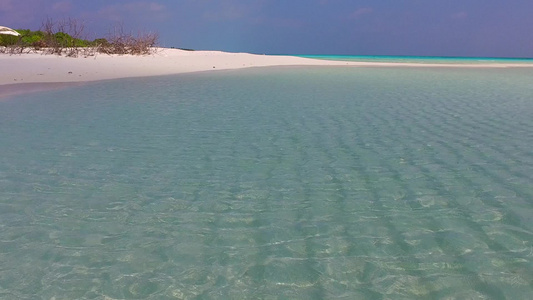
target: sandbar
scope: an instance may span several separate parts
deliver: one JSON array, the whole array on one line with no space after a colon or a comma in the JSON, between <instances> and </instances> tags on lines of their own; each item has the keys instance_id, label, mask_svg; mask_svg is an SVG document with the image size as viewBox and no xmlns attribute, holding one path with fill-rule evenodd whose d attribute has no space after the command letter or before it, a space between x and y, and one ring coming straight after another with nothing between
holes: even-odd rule
<instances>
[{"instance_id":1,"label":"sandbar","mask_svg":"<svg viewBox=\"0 0 533 300\"><path fill-rule=\"evenodd\" d=\"M217 51L192 51L164 48L156 48L153 54L143 56L98 54L94 56L76 58L54 55L45 55L38 53L32 53L16 55L0 54L0 97L63 87L71 84L94 81L123 78L167 75L194 72L236 69L255 67L280 66L338 66L371 67L474 67L478 68L489 67L532 67L533 64L480 64L468 65L403 63L336 61L277 55L262 55L243 53L232 53Z\"/></svg>"}]
</instances>

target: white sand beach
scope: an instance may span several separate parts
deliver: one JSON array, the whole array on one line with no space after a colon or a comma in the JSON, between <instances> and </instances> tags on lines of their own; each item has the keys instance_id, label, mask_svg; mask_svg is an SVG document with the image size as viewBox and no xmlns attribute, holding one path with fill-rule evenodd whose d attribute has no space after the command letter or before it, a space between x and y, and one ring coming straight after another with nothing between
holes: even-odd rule
<instances>
[{"instance_id":1,"label":"white sand beach","mask_svg":"<svg viewBox=\"0 0 533 300\"><path fill-rule=\"evenodd\" d=\"M243 53L231 53L216 51L188 51L176 49L158 48L154 54L143 56L99 54L95 56L74 58L62 56L33 53L17 55L0 54L0 97L10 95L61 87L69 84L92 81L133 77L157 76L192 72L224 70L256 67L279 66L328 66L383 67L399 66L436 67L532 67L533 64L480 64L470 65L391 63L334 61L304 58L291 56L258 55Z\"/></svg>"},{"instance_id":2,"label":"white sand beach","mask_svg":"<svg viewBox=\"0 0 533 300\"><path fill-rule=\"evenodd\" d=\"M0 54L0 96L4 96L61 87L69 83L76 83L121 78L166 75L192 72L224 70L254 67L302 65L348 65L352 63L309 59L287 56L256 55L244 53L231 53L216 51L188 51L176 49L158 48L153 54L144 56L99 54L95 56L74 58L62 56L33 53L17 55Z\"/></svg>"}]
</instances>

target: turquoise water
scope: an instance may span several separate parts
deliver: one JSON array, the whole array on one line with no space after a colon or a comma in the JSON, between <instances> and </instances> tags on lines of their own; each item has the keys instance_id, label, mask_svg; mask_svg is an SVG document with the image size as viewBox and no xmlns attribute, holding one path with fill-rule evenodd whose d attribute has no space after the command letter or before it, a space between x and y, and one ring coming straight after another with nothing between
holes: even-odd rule
<instances>
[{"instance_id":1,"label":"turquoise water","mask_svg":"<svg viewBox=\"0 0 533 300\"><path fill-rule=\"evenodd\" d=\"M351 61L368 62L413 63L447 64L473 64L494 63L517 64L533 64L533 58L501 58L479 57L439 57L417 56L369 56L331 55L298 55L301 57L330 60Z\"/></svg>"},{"instance_id":2,"label":"turquoise water","mask_svg":"<svg viewBox=\"0 0 533 300\"><path fill-rule=\"evenodd\" d=\"M0 104L0 299L528 299L533 292L533 103L533 69L327 68L272 68L110 81L4 99Z\"/></svg>"}]
</instances>

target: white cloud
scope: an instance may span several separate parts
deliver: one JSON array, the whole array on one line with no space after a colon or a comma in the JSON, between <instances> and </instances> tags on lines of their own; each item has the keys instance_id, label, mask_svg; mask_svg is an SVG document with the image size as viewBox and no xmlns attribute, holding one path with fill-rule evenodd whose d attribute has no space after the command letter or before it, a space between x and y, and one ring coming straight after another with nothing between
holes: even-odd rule
<instances>
[{"instance_id":1,"label":"white cloud","mask_svg":"<svg viewBox=\"0 0 533 300\"><path fill-rule=\"evenodd\" d=\"M140 1L136 2L121 4L115 4L106 6L99 10L98 14L102 17L109 20L114 21L122 21L127 18L135 16L135 18L150 19L162 19L166 17L165 6L156 2L150 2Z\"/></svg>"},{"instance_id":2,"label":"white cloud","mask_svg":"<svg viewBox=\"0 0 533 300\"><path fill-rule=\"evenodd\" d=\"M43 0L27 0L23 1L9 0L0 0L0 19L1 25L12 27L25 27L29 24L35 21L36 17L46 12L46 7L43 2Z\"/></svg>"},{"instance_id":3,"label":"white cloud","mask_svg":"<svg viewBox=\"0 0 533 300\"><path fill-rule=\"evenodd\" d=\"M3 0L1 1L0 2L0 13L1 11L5 12L9 12L12 11L14 7L13 5L13 1L11 0Z\"/></svg>"},{"instance_id":4,"label":"white cloud","mask_svg":"<svg viewBox=\"0 0 533 300\"><path fill-rule=\"evenodd\" d=\"M203 18L210 21L216 21L235 20L243 17L246 13L246 9L243 7L233 6L229 6L231 7L226 7L225 9L216 11L210 11L206 12L203 14Z\"/></svg>"},{"instance_id":5,"label":"white cloud","mask_svg":"<svg viewBox=\"0 0 533 300\"><path fill-rule=\"evenodd\" d=\"M64 13L69 12L72 8L72 2L69 0L63 0L65 1L61 1L54 3L52 7L54 11Z\"/></svg>"},{"instance_id":6,"label":"white cloud","mask_svg":"<svg viewBox=\"0 0 533 300\"><path fill-rule=\"evenodd\" d=\"M265 0L249 0L245 1L237 0L226 0L206 5L202 17L208 21L229 21L241 19L254 19L262 15L262 10L269 2Z\"/></svg>"},{"instance_id":7,"label":"white cloud","mask_svg":"<svg viewBox=\"0 0 533 300\"><path fill-rule=\"evenodd\" d=\"M468 17L468 14L466 12L462 11L461 12L457 12L451 15L451 18L454 19L464 19Z\"/></svg>"},{"instance_id":8,"label":"white cloud","mask_svg":"<svg viewBox=\"0 0 533 300\"><path fill-rule=\"evenodd\" d=\"M373 9L369 7L365 7L363 8L359 8L350 14L350 17L355 19L359 18L364 15L367 15L373 13Z\"/></svg>"}]
</instances>

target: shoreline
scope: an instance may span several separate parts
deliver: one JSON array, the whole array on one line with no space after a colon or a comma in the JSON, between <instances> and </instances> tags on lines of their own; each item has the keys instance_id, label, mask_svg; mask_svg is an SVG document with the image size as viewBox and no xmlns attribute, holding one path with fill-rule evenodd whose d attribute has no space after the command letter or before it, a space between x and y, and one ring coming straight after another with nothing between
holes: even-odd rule
<instances>
[{"instance_id":1,"label":"shoreline","mask_svg":"<svg viewBox=\"0 0 533 300\"><path fill-rule=\"evenodd\" d=\"M337 66L360 67L408 67L425 68L429 67L474 68L532 68L533 64L507 63L445 64L390 62L365 62L328 60L308 58L293 56L269 55L262 55L243 53L232 53L217 51L189 51L177 49L157 48L153 54L143 56L98 54L91 57L80 57L74 58L52 55L44 55L37 53L14 55L0 54L0 98L22 94L67 87L76 84L87 82L125 78L158 76L207 71L227 70L260 67L287 66Z\"/></svg>"}]
</instances>

